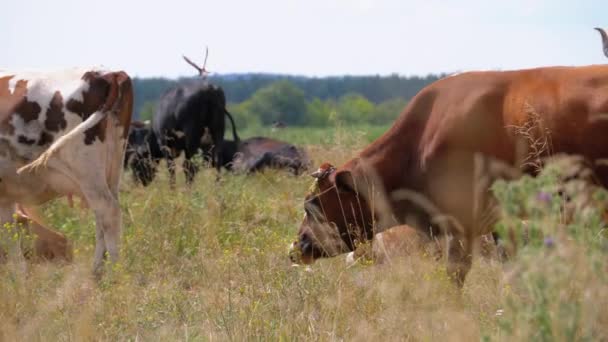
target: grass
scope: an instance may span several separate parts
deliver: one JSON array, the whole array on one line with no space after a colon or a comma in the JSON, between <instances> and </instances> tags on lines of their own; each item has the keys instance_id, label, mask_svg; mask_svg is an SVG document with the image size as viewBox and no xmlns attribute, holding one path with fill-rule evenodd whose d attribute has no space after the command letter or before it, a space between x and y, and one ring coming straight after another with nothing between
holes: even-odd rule
<instances>
[{"instance_id":1,"label":"grass","mask_svg":"<svg viewBox=\"0 0 608 342\"><path fill-rule=\"evenodd\" d=\"M294 144L310 145L311 144L324 146L329 145L340 144L344 138L344 134L353 135L362 140L356 142L359 144L366 144L372 142L390 127L390 125L384 126L360 125L346 125L336 128L333 126L319 128L299 127L289 127L286 129L274 129L267 127L254 127L248 128L238 134L242 138L246 138L256 136L265 136L287 141ZM226 138L232 139L232 134L229 127L226 131Z\"/></svg>"},{"instance_id":2,"label":"grass","mask_svg":"<svg viewBox=\"0 0 608 342\"><path fill-rule=\"evenodd\" d=\"M550 173L536 179L525 178L512 184L498 183L494 188L505 214L499 226L507 236L511 230L521 231L519 216L528 215L528 225L537 231L509 262L502 264L496 261L477 258L461 293L449 281L443 265L422 256L410 258L402 263L382 266L358 265L347 269L343 258L321 260L310 269L291 267L287 257L287 245L293 241L302 215L302 199L312 179L271 171L251 176L225 174L217 184L213 170L202 170L192 190L185 189L183 176L178 178L178 191L170 191L165 171L148 189L134 186L128 173L122 183L123 232L121 262L98 284L91 276L94 242L94 222L91 215L67 207L65 199L44 206L45 217L74 243L74 263L63 265L50 263L28 264L24 267L12 259L0 268L0 340L193 340L455 340L600 340L608 338L608 308L607 249L600 213L590 209L583 215L575 215L572 223L564 223L555 175ZM306 144L317 163L327 159L337 165L349 159L370 140L357 129L310 131L289 128L276 134L282 139ZM538 201L538 192L549 193L549 200Z\"/></svg>"}]
</instances>

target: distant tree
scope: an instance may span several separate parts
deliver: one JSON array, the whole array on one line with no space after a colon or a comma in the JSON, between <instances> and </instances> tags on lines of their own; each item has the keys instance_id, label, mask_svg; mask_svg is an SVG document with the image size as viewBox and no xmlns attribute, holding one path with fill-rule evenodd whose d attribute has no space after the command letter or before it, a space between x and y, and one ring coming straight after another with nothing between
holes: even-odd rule
<instances>
[{"instance_id":1,"label":"distant tree","mask_svg":"<svg viewBox=\"0 0 608 342\"><path fill-rule=\"evenodd\" d=\"M261 122L259 118L252 114L248 107L248 102L246 101L239 104L235 104L229 103L227 107L228 111L232 114L237 128L237 131L249 127L257 127L261 126ZM226 124L227 132L231 132L230 124L227 119ZM231 137L231 133L227 136Z\"/></svg>"},{"instance_id":2,"label":"distant tree","mask_svg":"<svg viewBox=\"0 0 608 342\"><path fill-rule=\"evenodd\" d=\"M142 106L140 111L139 112L138 119L142 121L149 120L151 120L154 114L154 112L156 108L156 103L151 101L146 101Z\"/></svg>"},{"instance_id":3,"label":"distant tree","mask_svg":"<svg viewBox=\"0 0 608 342\"><path fill-rule=\"evenodd\" d=\"M351 124L364 123L369 121L375 110L375 105L362 95L354 93L350 93L341 97L338 101L336 112L336 120L345 123Z\"/></svg>"},{"instance_id":4,"label":"distant tree","mask_svg":"<svg viewBox=\"0 0 608 342\"><path fill-rule=\"evenodd\" d=\"M374 115L370 118L369 123L383 125L393 123L407 105L408 101L400 98L393 98L395 99L388 100L381 103L376 106Z\"/></svg>"},{"instance_id":5,"label":"distant tree","mask_svg":"<svg viewBox=\"0 0 608 342\"><path fill-rule=\"evenodd\" d=\"M330 100L324 101L318 98L315 98L307 104L306 117L307 117L306 124L309 125L318 127L327 125L330 120L331 111L335 111L335 103Z\"/></svg>"},{"instance_id":6,"label":"distant tree","mask_svg":"<svg viewBox=\"0 0 608 342\"><path fill-rule=\"evenodd\" d=\"M243 103L246 109L253 115L259 118L262 124L267 125L275 121L280 120L285 122L290 125L300 125L306 123L306 101L303 91L294 85L289 81L284 80L273 83L259 90L253 94L251 98Z\"/></svg>"}]
</instances>

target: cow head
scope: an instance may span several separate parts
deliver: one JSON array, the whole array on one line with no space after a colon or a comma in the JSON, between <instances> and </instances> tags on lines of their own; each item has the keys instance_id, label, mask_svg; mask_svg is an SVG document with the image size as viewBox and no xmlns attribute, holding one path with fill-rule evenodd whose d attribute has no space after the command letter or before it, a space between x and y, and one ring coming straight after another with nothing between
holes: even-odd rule
<instances>
[{"instance_id":1,"label":"cow head","mask_svg":"<svg viewBox=\"0 0 608 342\"><path fill-rule=\"evenodd\" d=\"M154 178L159 157L155 151L154 146L157 146L156 138L152 132L151 128L147 125L132 124L129 132L127 150L125 158L125 166L130 166L135 180L140 182L146 187Z\"/></svg>"},{"instance_id":2,"label":"cow head","mask_svg":"<svg viewBox=\"0 0 608 342\"><path fill-rule=\"evenodd\" d=\"M290 248L290 258L295 263L309 264L322 257L329 257L354 250L356 241L368 240L372 238L373 233L372 226L373 216L365 199L357 190L355 178L350 170L344 169L338 170L329 163L325 163L311 175L316 179L310 192L306 197L304 206L305 214L298 233L298 240L293 243Z\"/></svg>"}]
</instances>

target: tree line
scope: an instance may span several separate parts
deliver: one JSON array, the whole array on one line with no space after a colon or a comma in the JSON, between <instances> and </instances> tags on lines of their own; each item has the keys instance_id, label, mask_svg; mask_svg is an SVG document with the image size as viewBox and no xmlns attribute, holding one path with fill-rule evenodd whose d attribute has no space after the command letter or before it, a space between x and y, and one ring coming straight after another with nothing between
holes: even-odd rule
<instances>
[{"instance_id":1,"label":"tree line","mask_svg":"<svg viewBox=\"0 0 608 342\"><path fill-rule=\"evenodd\" d=\"M392 122L410 100L420 89L445 75L436 75L405 77L396 75L386 76L353 76L314 78L294 76L263 74L239 74L237 75L222 75L210 77L208 82L221 86L225 92L229 109L234 116L239 128L248 126L267 125L275 121L282 121L290 125L301 125L320 126L335 122L352 123L386 124ZM151 118L156 102L162 93L184 79L176 80L161 78L134 78L135 100L135 117L143 120Z\"/></svg>"}]
</instances>

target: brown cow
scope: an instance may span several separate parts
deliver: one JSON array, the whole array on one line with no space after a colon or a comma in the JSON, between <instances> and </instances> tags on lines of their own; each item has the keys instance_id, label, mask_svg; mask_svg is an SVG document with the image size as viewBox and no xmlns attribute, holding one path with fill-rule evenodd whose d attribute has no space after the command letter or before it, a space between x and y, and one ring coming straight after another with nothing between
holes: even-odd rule
<instances>
[{"instance_id":1,"label":"brown cow","mask_svg":"<svg viewBox=\"0 0 608 342\"><path fill-rule=\"evenodd\" d=\"M38 218L30 212L28 212L22 208L18 208L16 212L15 227L27 236L31 236L33 240L32 242L31 249L22 247L22 252L26 258L34 260L58 260L71 261L73 256L72 249L70 244L64 235L42 224ZM5 252L0 250L0 259Z\"/></svg>"},{"instance_id":2,"label":"brown cow","mask_svg":"<svg viewBox=\"0 0 608 342\"><path fill-rule=\"evenodd\" d=\"M471 245L475 237L488 233L497 217L489 187L496 178L516 178L520 171L535 173L534 163L542 156L554 151L582 155L591 162L602 184L608 186L608 169L596 161L608 157L608 126L608 64L579 67L549 67L515 71L469 72L442 79L426 87L413 98L390 129L351 160L338 169L326 163L315 173L316 189L305 198L305 217L300 227L298 240L293 247L301 250L302 262L311 262L315 259L352 251L354 239L371 239L374 233L395 225L407 223L423 231L430 229L435 234L448 232L455 236L448 248L448 268L456 283L462 284L471 265Z\"/></svg>"},{"instance_id":3,"label":"brown cow","mask_svg":"<svg viewBox=\"0 0 608 342\"><path fill-rule=\"evenodd\" d=\"M78 196L93 210L96 217L96 243L94 269L99 272L106 250L114 263L118 258L121 223L121 213L118 197L118 191L127 137L132 113L133 94L130 77L125 73L86 69L72 69L54 72L0 72L0 100L6 103L15 103L6 119L0 122L0 225L12 223L17 203L31 207L61 196Z\"/></svg>"}]
</instances>

